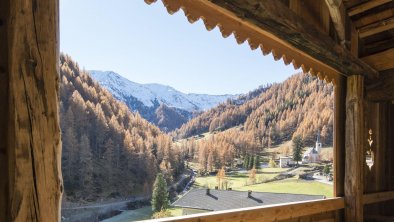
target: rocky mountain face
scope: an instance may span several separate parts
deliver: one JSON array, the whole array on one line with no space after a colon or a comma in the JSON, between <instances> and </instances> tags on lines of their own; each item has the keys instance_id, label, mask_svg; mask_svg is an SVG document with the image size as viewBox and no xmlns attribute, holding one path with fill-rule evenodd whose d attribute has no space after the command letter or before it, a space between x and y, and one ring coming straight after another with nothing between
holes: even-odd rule
<instances>
[{"instance_id":1,"label":"rocky mountain face","mask_svg":"<svg viewBox=\"0 0 394 222\"><path fill-rule=\"evenodd\" d=\"M196 94L189 94L183 93L169 86L154 83L152 84L141 84L133 82L112 71L96 71L94 70L89 72L93 78L102 86L112 93L114 97L123 102L133 111L139 112L140 115L152 123L158 126L164 131L168 132L176 129L196 115L230 99L236 98L236 95L218 95Z\"/></svg>"}]
</instances>

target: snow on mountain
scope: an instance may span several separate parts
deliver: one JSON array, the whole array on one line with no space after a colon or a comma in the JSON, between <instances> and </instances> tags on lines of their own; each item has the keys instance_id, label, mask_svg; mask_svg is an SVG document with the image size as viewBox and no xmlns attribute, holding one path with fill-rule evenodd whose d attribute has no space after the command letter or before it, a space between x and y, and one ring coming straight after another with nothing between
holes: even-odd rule
<instances>
[{"instance_id":1,"label":"snow on mountain","mask_svg":"<svg viewBox=\"0 0 394 222\"><path fill-rule=\"evenodd\" d=\"M148 107L152 107L157 106L157 102L160 104L165 104L166 106L173 107L191 112L198 111L204 111L213 107L225 101L229 98L235 98L237 95L218 95L196 94L185 94L169 86L154 83L152 84L141 84L133 82L112 71L89 71L92 77L113 94L117 98L125 102L130 97L134 97Z\"/></svg>"}]
</instances>

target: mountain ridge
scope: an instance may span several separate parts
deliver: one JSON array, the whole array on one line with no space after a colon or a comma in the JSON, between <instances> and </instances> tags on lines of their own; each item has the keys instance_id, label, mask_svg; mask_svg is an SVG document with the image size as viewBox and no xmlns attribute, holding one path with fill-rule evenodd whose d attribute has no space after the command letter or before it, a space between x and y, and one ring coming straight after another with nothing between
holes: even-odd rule
<instances>
[{"instance_id":1,"label":"mountain ridge","mask_svg":"<svg viewBox=\"0 0 394 222\"><path fill-rule=\"evenodd\" d=\"M98 83L112 93L114 97L123 102L133 111L139 112L144 118L158 126L163 130L168 132L177 128L190 119L197 113L205 111L232 98L238 97L238 95L231 95L227 94L221 95L216 95L189 93L183 93L170 86L154 83L142 84L131 81L117 73L112 71L106 71L90 70L89 73ZM162 125L158 123L165 118L159 114L166 116L172 116L177 124L166 124L170 121L161 121ZM172 112L172 114L167 114L163 112L157 112L163 103L168 109L164 109Z\"/></svg>"}]
</instances>

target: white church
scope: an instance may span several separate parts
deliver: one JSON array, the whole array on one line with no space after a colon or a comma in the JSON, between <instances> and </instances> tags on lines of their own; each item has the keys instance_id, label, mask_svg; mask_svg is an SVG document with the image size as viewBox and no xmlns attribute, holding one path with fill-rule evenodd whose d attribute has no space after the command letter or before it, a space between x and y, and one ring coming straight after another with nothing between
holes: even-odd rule
<instances>
[{"instance_id":1,"label":"white church","mask_svg":"<svg viewBox=\"0 0 394 222\"><path fill-rule=\"evenodd\" d=\"M316 143L315 147L308 148L304 154L303 153L302 163L315 163L320 162L320 153L322 148L322 144L320 140L320 132L318 132Z\"/></svg>"}]
</instances>

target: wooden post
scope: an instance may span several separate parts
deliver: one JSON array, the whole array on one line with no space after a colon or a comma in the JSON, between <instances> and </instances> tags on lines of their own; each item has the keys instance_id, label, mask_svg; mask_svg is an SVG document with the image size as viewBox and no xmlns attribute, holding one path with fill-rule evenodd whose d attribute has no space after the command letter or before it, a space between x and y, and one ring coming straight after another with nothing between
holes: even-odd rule
<instances>
[{"instance_id":1,"label":"wooden post","mask_svg":"<svg viewBox=\"0 0 394 222\"><path fill-rule=\"evenodd\" d=\"M345 215L346 221L351 222L363 222L363 203L362 199L363 195L364 165L364 146L365 142L364 127L364 107L363 103L364 97L364 77L359 75L354 75L347 78L346 110L346 147L345 170L345 204L346 202Z\"/></svg>"},{"instance_id":2,"label":"wooden post","mask_svg":"<svg viewBox=\"0 0 394 222\"><path fill-rule=\"evenodd\" d=\"M342 76L338 76L338 81L334 87L334 149L334 192L334 196L339 197L344 196L344 186L345 164L345 133L346 101L346 78Z\"/></svg>"},{"instance_id":3,"label":"wooden post","mask_svg":"<svg viewBox=\"0 0 394 222\"><path fill-rule=\"evenodd\" d=\"M61 146L58 107L59 50L59 0L37 0L33 1L17 0L4 0L8 5L7 32L8 44L7 48L8 60L8 81L9 85L8 98L9 113L8 122L5 126L7 130L7 152L9 175L6 179L9 185L8 206L0 211L6 211L9 221L43 221L53 222L60 221L60 203L62 191L61 166L60 164Z\"/></svg>"},{"instance_id":4,"label":"wooden post","mask_svg":"<svg viewBox=\"0 0 394 222\"><path fill-rule=\"evenodd\" d=\"M342 76L338 76L337 81L334 87L334 142L333 140L334 148L334 196L339 197L343 197L345 193L344 192L345 165L345 134L346 102L346 78ZM340 221L343 217L343 210L337 212L336 221Z\"/></svg>"},{"instance_id":5,"label":"wooden post","mask_svg":"<svg viewBox=\"0 0 394 222\"><path fill-rule=\"evenodd\" d=\"M0 103L1 107L0 122L0 173L1 176L0 181L0 221L8 221L10 220L8 216L7 211L5 210L8 205L8 171L7 144L7 128L8 106L8 54L7 49L8 45L7 36L7 28L6 23L8 15L8 10L9 6L7 1L0 1Z\"/></svg>"}]
</instances>

